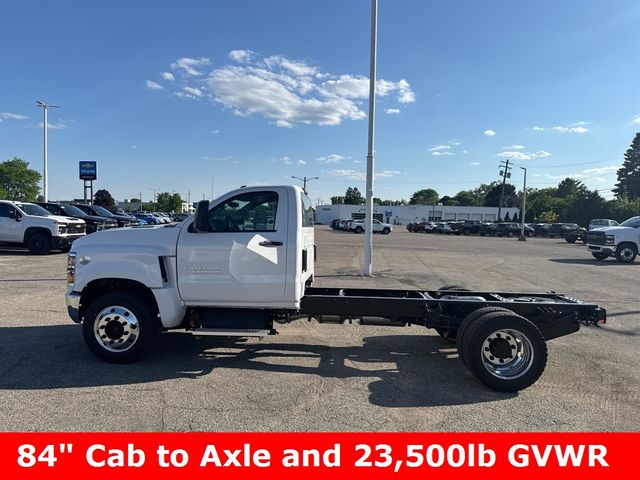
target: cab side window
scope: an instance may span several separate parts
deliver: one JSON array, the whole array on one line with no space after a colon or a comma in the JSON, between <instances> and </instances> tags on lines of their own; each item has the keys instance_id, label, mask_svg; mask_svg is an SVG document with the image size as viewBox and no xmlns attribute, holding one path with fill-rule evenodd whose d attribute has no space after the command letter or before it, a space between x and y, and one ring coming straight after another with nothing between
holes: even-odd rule
<instances>
[{"instance_id":1,"label":"cab side window","mask_svg":"<svg viewBox=\"0 0 640 480\"><path fill-rule=\"evenodd\" d=\"M0 217L9 217L11 211L15 211L15 210L12 206L8 204L0 203Z\"/></svg>"},{"instance_id":2,"label":"cab side window","mask_svg":"<svg viewBox=\"0 0 640 480\"><path fill-rule=\"evenodd\" d=\"M260 232L275 231L275 225L278 202L278 194L273 191L261 191L257 192L249 192L238 195L227 200L210 210L209 214L210 232L234 232L249 231Z\"/></svg>"}]
</instances>

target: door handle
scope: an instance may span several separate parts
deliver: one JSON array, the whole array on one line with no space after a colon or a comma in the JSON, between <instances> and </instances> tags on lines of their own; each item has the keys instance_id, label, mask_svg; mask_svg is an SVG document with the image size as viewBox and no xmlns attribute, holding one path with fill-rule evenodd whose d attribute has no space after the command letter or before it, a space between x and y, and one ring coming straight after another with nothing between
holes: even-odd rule
<instances>
[{"instance_id":1,"label":"door handle","mask_svg":"<svg viewBox=\"0 0 640 480\"><path fill-rule=\"evenodd\" d=\"M279 241L263 241L258 243L261 246L282 246L283 244L283 242Z\"/></svg>"}]
</instances>

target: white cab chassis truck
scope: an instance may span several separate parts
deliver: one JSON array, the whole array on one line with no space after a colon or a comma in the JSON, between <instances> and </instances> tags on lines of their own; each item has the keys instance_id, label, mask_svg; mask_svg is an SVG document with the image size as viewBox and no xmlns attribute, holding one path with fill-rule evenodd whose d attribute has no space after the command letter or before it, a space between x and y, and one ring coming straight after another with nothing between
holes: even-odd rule
<instances>
[{"instance_id":1,"label":"white cab chassis truck","mask_svg":"<svg viewBox=\"0 0 640 480\"><path fill-rule=\"evenodd\" d=\"M640 216L636 216L628 219L618 226L599 228L589 231L586 238L589 250L594 258L598 260L604 260L613 255L621 263L633 263L640 249Z\"/></svg>"},{"instance_id":2,"label":"white cab chassis truck","mask_svg":"<svg viewBox=\"0 0 640 480\"><path fill-rule=\"evenodd\" d=\"M321 323L358 322L362 324L401 326L416 324L435 329L445 339L456 343L460 357L480 381L491 388L503 391L517 391L532 385L544 371L547 359L547 340L578 331L581 325L604 323L606 316L604 309L553 292L544 294L475 292L454 285L434 290L312 288L315 256L313 211L309 197L297 186L260 187L235 189L212 202L200 202L196 214L179 224L145 229L121 229L99 232L75 242L68 258L68 289L66 300L70 317L82 326L83 336L90 350L101 359L113 362L127 362L138 358L145 349L153 344L160 330L185 329L197 335L239 336L245 337L275 334L274 324L314 318Z\"/></svg>"}]
</instances>

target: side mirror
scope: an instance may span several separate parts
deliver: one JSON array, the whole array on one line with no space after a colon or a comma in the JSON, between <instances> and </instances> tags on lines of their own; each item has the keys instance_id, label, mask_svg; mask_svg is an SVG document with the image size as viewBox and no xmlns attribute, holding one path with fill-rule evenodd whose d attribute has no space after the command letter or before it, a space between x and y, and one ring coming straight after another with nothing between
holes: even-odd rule
<instances>
[{"instance_id":1,"label":"side mirror","mask_svg":"<svg viewBox=\"0 0 640 480\"><path fill-rule=\"evenodd\" d=\"M22 219L22 215L18 212L15 210L11 210L9 213L9 217L13 219L17 222L20 222Z\"/></svg>"},{"instance_id":2,"label":"side mirror","mask_svg":"<svg viewBox=\"0 0 640 480\"><path fill-rule=\"evenodd\" d=\"M195 217L195 221L193 225L196 231L200 233L208 232L210 231L209 212L209 200L201 200L198 204Z\"/></svg>"}]
</instances>

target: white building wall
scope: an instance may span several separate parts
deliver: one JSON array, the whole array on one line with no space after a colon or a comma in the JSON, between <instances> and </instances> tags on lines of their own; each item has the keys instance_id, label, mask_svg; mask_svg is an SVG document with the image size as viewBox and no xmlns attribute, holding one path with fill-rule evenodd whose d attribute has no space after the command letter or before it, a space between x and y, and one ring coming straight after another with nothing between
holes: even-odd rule
<instances>
[{"instance_id":1,"label":"white building wall","mask_svg":"<svg viewBox=\"0 0 640 480\"><path fill-rule=\"evenodd\" d=\"M498 213L498 207L474 207L429 205L407 205L403 206L373 206L374 217L377 214L382 216L383 221L400 225L405 225L412 222L428 221L432 218L438 221L468 220L495 221ZM357 205L344 205L321 205L317 207L317 222L321 224L328 224L334 219L352 219L356 215L365 213L365 207ZM508 212L511 219L517 212L519 217L519 209L514 207L503 208L501 214L503 218Z\"/></svg>"}]
</instances>

